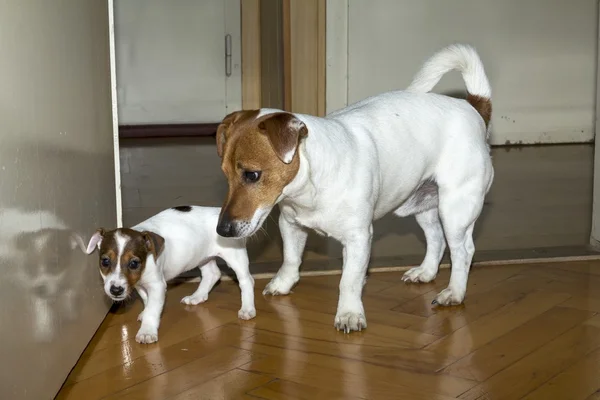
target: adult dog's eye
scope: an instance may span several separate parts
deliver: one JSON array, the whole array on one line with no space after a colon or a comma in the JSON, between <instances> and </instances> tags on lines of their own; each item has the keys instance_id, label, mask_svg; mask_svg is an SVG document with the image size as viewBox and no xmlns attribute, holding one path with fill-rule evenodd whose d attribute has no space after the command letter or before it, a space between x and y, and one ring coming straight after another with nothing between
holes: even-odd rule
<instances>
[{"instance_id":1,"label":"adult dog's eye","mask_svg":"<svg viewBox=\"0 0 600 400\"><path fill-rule=\"evenodd\" d=\"M111 264L111 262L109 258L107 257L102 257L101 260L101 266L105 267L109 267Z\"/></svg>"},{"instance_id":2,"label":"adult dog's eye","mask_svg":"<svg viewBox=\"0 0 600 400\"><path fill-rule=\"evenodd\" d=\"M131 260L129 263L129 267L131 270L135 270L139 268L140 266L140 262L137 260Z\"/></svg>"},{"instance_id":3,"label":"adult dog's eye","mask_svg":"<svg viewBox=\"0 0 600 400\"><path fill-rule=\"evenodd\" d=\"M260 179L261 175L261 171L244 171L243 173L243 177L246 182L250 183L254 183L258 181Z\"/></svg>"}]
</instances>

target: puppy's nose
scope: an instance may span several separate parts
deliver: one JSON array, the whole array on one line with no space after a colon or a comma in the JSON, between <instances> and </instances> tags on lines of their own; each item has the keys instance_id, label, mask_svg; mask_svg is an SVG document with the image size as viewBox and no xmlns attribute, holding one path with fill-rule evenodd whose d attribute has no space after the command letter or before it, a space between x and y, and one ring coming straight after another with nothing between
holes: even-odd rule
<instances>
[{"instance_id":1,"label":"puppy's nose","mask_svg":"<svg viewBox=\"0 0 600 400\"><path fill-rule=\"evenodd\" d=\"M120 286L116 286L112 285L110 288L110 293L114 296L119 296L123 294L124 290L124 288Z\"/></svg>"},{"instance_id":2,"label":"puppy's nose","mask_svg":"<svg viewBox=\"0 0 600 400\"><path fill-rule=\"evenodd\" d=\"M217 226L217 232L220 236L227 237L233 237L234 235L234 231L233 224L227 211L224 211L221 216L219 220L219 222Z\"/></svg>"}]
</instances>

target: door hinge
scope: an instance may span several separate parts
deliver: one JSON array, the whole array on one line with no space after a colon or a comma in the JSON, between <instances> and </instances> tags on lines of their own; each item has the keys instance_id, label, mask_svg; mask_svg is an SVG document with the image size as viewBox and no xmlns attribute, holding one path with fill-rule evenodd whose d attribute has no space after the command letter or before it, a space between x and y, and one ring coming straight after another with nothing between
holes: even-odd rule
<instances>
[{"instance_id":1,"label":"door hinge","mask_svg":"<svg viewBox=\"0 0 600 400\"><path fill-rule=\"evenodd\" d=\"M230 34L225 35L225 73L227 77L231 76L232 72L232 39Z\"/></svg>"}]
</instances>

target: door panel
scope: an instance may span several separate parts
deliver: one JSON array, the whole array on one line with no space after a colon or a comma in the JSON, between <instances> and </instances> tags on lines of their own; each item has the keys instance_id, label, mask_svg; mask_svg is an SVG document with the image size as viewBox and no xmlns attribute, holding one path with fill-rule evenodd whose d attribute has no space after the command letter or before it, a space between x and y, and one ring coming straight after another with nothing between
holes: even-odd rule
<instances>
[{"instance_id":1,"label":"door panel","mask_svg":"<svg viewBox=\"0 0 600 400\"><path fill-rule=\"evenodd\" d=\"M239 109L241 103L240 0L179 0L175 2L160 0L126 0L115 2L115 35L120 124L206 123L218 122L231 110ZM231 76L226 76L225 43L225 34L231 34Z\"/></svg>"},{"instance_id":2,"label":"door panel","mask_svg":"<svg viewBox=\"0 0 600 400\"><path fill-rule=\"evenodd\" d=\"M47 1L43 0L5 0L0 7L0 45L3 55L0 59L0 229L0 357L2 370L0 374L0 399L50 399L54 396L106 314L109 305L102 292L96 257L84 255L82 248L98 225L110 227L116 223L115 196L115 174L109 45L108 1L84 0Z\"/></svg>"}]
</instances>

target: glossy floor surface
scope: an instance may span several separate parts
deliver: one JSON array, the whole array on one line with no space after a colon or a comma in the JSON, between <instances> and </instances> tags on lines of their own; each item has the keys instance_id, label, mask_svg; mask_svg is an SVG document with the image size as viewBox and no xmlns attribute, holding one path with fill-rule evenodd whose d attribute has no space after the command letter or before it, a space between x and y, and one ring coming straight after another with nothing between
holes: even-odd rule
<instances>
[{"instance_id":1,"label":"glossy floor surface","mask_svg":"<svg viewBox=\"0 0 600 400\"><path fill-rule=\"evenodd\" d=\"M573 256L586 255L591 224L593 145L556 145L545 146L493 148L492 152L495 174L495 180L475 229L476 261ZM227 191L226 181L221 170L214 137L202 138L130 139L121 141L121 163L124 224L133 225L168 207L191 204L221 206ZM399 219L391 214L374 223L371 267L415 265L421 262L425 252L425 240L422 232L413 217ZM264 225L264 230L248 243L253 273L276 272L281 264L282 245L277 225L277 209ZM305 253L304 270L340 270L342 247L335 241L310 233Z\"/></svg>"},{"instance_id":2,"label":"glossy floor surface","mask_svg":"<svg viewBox=\"0 0 600 400\"><path fill-rule=\"evenodd\" d=\"M365 331L348 335L335 331L333 327L339 276L303 277L292 295L284 297L263 297L260 293L267 281L256 281L257 317L251 321L238 321L239 291L234 281L225 281L215 288L206 303L191 307L179 303L180 298L195 291L195 283L170 287L157 345L139 345L133 340L140 323L135 321L142 305L136 301L109 314L59 394L58 399L392 399L417 400L531 399L552 400L600 399L600 262L589 262L481 267L472 270L465 306L435 310L430 304L435 294L448 283L449 270L442 270L434 284L408 285L401 282L402 273L373 273L367 281L364 297L368 326Z\"/></svg>"}]
</instances>

